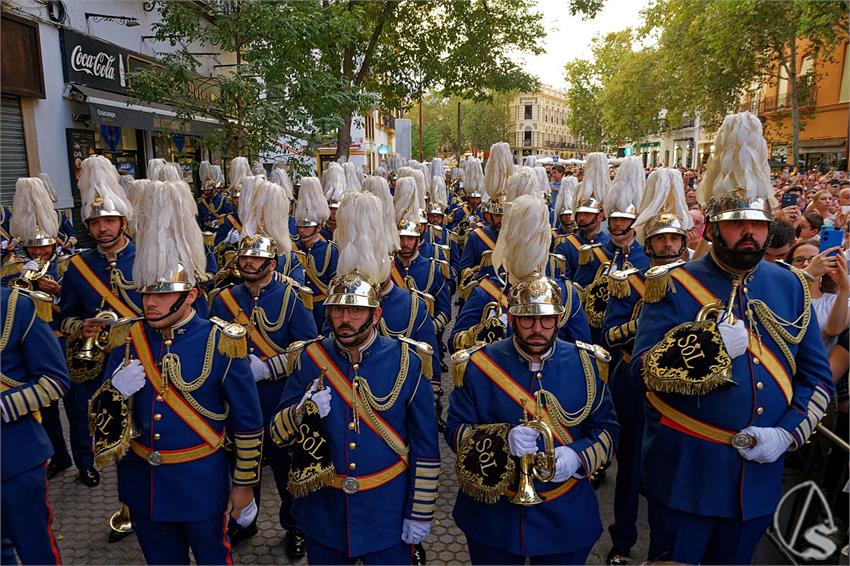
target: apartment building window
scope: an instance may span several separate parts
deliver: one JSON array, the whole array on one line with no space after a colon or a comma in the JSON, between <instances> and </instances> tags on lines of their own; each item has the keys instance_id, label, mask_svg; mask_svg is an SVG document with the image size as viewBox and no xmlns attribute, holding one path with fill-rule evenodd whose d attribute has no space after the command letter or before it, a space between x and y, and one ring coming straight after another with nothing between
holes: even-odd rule
<instances>
[{"instance_id":1,"label":"apartment building window","mask_svg":"<svg viewBox=\"0 0 850 566\"><path fill-rule=\"evenodd\" d=\"M850 43L845 45L844 62L839 95L839 102L846 102L850 101Z\"/></svg>"},{"instance_id":2,"label":"apartment building window","mask_svg":"<svg viewBox=\"0 0 850 566\"><path fill-rule=\"evenodd\" d=\"M371 112L366 116L365 127L365 136L367 140L374 140L374 120L373 113Z\"/></svg>"},{"instance_id":3,"label":"apartment building window","mask_svg":"<svg viewBox=\"0 0 850 566\"><path fill-rule=\"evenodd\" d=\"M532 144L532 132L531 128L526 128L523 133L523 145L526 146L531 146Z\"/></svg>"},{"instance_id":4,"label":"apartment building window","mask_svg":"<svg viewBox=\"0 0 850 566\"><path fill-rule=\"evenodd\" d=\"M524 107L524 119L529 120L533 119L533 106L527 103Z\"/></svg>"}]
</instances>

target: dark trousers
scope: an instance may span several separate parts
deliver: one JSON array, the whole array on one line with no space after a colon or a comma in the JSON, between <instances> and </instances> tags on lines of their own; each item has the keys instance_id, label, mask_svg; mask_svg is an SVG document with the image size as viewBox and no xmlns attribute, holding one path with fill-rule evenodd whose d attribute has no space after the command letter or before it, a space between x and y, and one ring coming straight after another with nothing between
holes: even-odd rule
<instances>
[{"instance_id":1,"label":"dark trousers","mask_svg":"<svg viewBox=\"0 0 850 566\"><path fill-rule=\"evenodd\" d=\"M42 425L47 433L54 451L51 461L55 462L70 462L71 456L68 450L64 435L60 418L59 407L60 402L57 401L48 407L41 410L42 420Z\"/></svg>"},{"instance_id":2,"label":"dark trousers","mask_svg":"<svg viewBox=\"0 0 850 566\"><path fill-rule=\"evenodd\" d=\"M94 467L94 459L92 447L92 439L89 433L88 420L88 403L92 396L103 382L102 376L82 383L71 383L69 391L63 399L69 423L70 440L74 463L80 470Z\"/></svg>"},{"instance_id":3,"label":"dark trousers","mask_svg":"<svg viewBox=\"0 0 850 566\"><path fill-rule=\"evenodd\" d=\"M644 421L639 419L623 418L620 421L620 433L616 456L618 465L614 497L614 523L608 527L613 547L622 550L630 550L638 539L637 522L640 494L641 474L641 451Z\"/></svg>"},{"instance_id":4,"label":"dark trousers","mask_svg":"<svg viewBox=\"0 0 850 566\"><path fill-rule=\"evenodd\" d=\"M364 565L411 565L414 547L399 540L399 544L384 550L353 557L349 556L347 552L335 549L321 544L310 538L306 538L307 555L308 563L314 565L333 565L354 564L360 559Z\"/></svg>"},{"instance_id":5,"label":"dark trousers","mask_svg":"<svg viewBox=\"0 0 850 566\"><path fill-rule=\"evenodd\" d=\"M477 542L467 537L467 541L471 564L508 565L525 565L526 556L512 554ZM592 547L592 546L575 551L533 556L528 556L531 565L562 565L585 564Z\"/></svg>"},{"instance_id":6,"label":"dark trousers","mask_svg":"<svg viewBox=\"0 0 850 566\"><path fill-rule=\"evenodd\" d=\"M189 553L190 548L197 564L232 564L232 553L226 529L227 519L225 515L201 521L185 522L153 522L147 517L143 517L131 510L136 534L147 564L190 564Z\"/></svg>"},{"instance_id":7,"label":"dark trousers","mask_svg":"<svg viewBox=\"0 0 850 566\"><path fill-rule=\"evenodd\" d=\"M744 521L732 518L706 517L672 509L648 496L648 514L650 530L649 561L668 561L690 564L751 564L755 548L771 521L771 514Z\"/></svg>"},{"instance_id":8,"label":"dark trousers","mask_svg":"<svg viewBox=\"0 0 850 566\"><path fill-rule=\"evenodd\" d=\"M0 528L2 528L2 565L17 565L16 554L23 564L60 564L61 560L58 546L51 528L53 513L48 497L48 483L44 465L39 465L13 478L2 482L2 498L0 498Z\"/></svg>"}]
</instances>

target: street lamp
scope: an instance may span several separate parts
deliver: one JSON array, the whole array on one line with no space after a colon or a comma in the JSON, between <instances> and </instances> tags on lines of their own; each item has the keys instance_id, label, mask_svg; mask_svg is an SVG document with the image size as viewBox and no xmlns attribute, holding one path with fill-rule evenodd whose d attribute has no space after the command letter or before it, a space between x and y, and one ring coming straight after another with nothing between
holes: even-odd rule
<instances>
[{"instance_id":1,"label":"street lamp","mask_svg":"<svg viewBox=\"0 0 850 566\"><path fill-rule=\"evenodd\" d=\"M104 22L110 22L119 23L128 27L135 27L140 25L136 17L110 15L86 12L85 15L86 22L90 19L95 23Z\"/></svg>"}]
</instances>

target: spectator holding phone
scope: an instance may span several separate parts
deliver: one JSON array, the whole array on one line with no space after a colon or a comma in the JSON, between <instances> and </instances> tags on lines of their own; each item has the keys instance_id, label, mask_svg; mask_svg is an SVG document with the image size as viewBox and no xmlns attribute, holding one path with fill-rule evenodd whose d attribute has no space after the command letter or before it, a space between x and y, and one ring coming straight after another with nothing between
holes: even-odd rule
<instances>
[{"instance_id":1,"label":"spectator holding phone","mask_svg":"<svg viewBox=\"0 0 850 566\"><path fill-rule=\"evenodd\" d=\"M815 212L805 212L797 226L797 236L799 241L813 240L818 241L821 228L823 227L824 221L823 217L819 214Z\"/></svg>"},{"instance_id":2,"label":"spectator holding phone","mask_svg":"<svg viewBox=\"0 0 850 566\"><path fill-rule=\"evenodd\" d=\"M815 240L803 240L794 245L789 252L788 261L792 266L805 271L811 278L812 304L816 314L824 343L828 354L835 345L838 335L847 328L850 323L850 279L848 279L848 263L841 251L840 245L819 252L819 242Z\"/></svg>"},{"instance_id":3,"label":"spectator holding phone","mask_svg":"<svg viewBox=\"0 0 850 566\"><path fill-rule=\"evenodd\" d=\"M833 198L831 193L826 189L821 189L815 193L813 201L809 207L809 211L818 213L824 219L832 217L831 209Z\"/></svg>"}]
</instances>

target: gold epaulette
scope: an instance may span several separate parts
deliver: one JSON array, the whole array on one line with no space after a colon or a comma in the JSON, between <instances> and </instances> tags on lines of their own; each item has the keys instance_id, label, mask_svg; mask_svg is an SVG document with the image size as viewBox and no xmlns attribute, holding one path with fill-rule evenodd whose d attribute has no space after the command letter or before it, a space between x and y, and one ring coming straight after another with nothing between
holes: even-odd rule
<instances>
[{"instance_id":1,"label":"gold epaulette","mask_svg":"<svg viewBox=\"0 0 850 566\"><path fill-rule=\"evenodd\" d=\"M0 269L0 276L5 277L15 274L20 273L22 267L25 262L20 258L16 256L11 255L7 261Z\"/></svg>"},{"instance_id":2,"label":"gold epaulette","mask_svg":"<svg viewBox=\"0 0 850 566\"><path fill-rule=\"evenodd\" d=\"M218 350L220 354L230 358L244 358L248 356L247 347L246 328L235 322L229 323L218 317L213 316L208 319L220 333L218 344Z\"/></svg>"},{"instance_id":3,"label":"gold epaulette","mask_svg":"<svg viewBox=\"0 0 850 566\"><path fill-rule=\"evenodd\" d=\"M66 256L60 256L57 260L57 274L59 278L63 278L67 270L70 265L70 258L73 256L64 255Z\"/></svg>"},{"instance_id":4,"label":"gold epaulette","mask_svg":"<svg viewBox=\"0 0 850 566\"><path fill-rule=\"evenodd\" d=\"M403 336L399 336L398 339L402 342L407 344L413 348L421 363L422 373L429 381L433 379L433 374L432 357L434 353L432 346L423 341L419 341Z\"/></svg>"},{"instance_id":5,"label":"gold epaulette","mask_svg":"<svg viewBox=\"0 0 850 566\"><path fill-rule=\"evenodd\" d=\"M324 335L319 335L311 340L299 340L290 344L282 354L286 356L285 369L287 375L291 375L294 370L298 369L300 356L309 345L324 339Z\"/></svg>"},{"instance_id":6,"label":"gold epaulette","mask_svg":"<svg viewBox=\"0 0 850 566\"><path fill-rule=\"evenodd\" d=\"M306 269L307 265L307 254L304 252L300 250L293 250L293 252L298 260L302 267Z\"/></svg>"},{"instance_id":7,"label":"gold epaulette","mask_svg":"<svg viewBox=\"0 0 850 566\"><path fill-rule=\"evenodd\" d=\"M483 348L486 344L477 344L469 348L457 351L451 356L451 367L453 382L455 387L462 387L466 367L473 354L477 351Z\"/></svg>"},{"instance_id":8,"label":"gold epaulette","mask_svg":"<svg viewBox=\"0 0 850 566\"><path fill-rule=\"evenodd\" d=\"M670 271L684 264L686 262L677 262L669 265L651 267L645 273L645 282L644 301L647 303L655 303L660 302L673 287L670 283Z\"/></svg>"},{"instance_id":9,"label":"gold epaulette","mask_svg":"<svg viewBox=\"0 0 850 566\"><path fill-rule=\"evenodd\" d=\"M549 258L550 264L555 266L560 272L562 274L566 272L566 259L563 255L554 253L550 253ZM551 276L553 277L555 276L554 269Z\"/></svg>"},{"instance_id":10,"label":"gold epaulette","mask_svg":"<svg viewBox=\"0 0 850 566\"><path fill-rule=\"evenodd\" d=\"M428 315L433 318L435 309L435 298L430 294L419 290L414 287L409 287L408 289L414 296L422 299L425 304Z\"/></svg>"},{"instance_id":11,"label":"gold epaulette","mask_svg":"<svg viewBox=\"0 0 850 566\"><path fill-rule=\"evenodd\" d=\"M611 357L608 351L600 345L592 344L580 341L576 341L575 344L580 349L592 353L596 360L596 363L600 380L604 383L607 383L608 379L608 371Z\"/></svg>"},{"instance_id":12,"label":"gold epaulette","mask_svg":"<svg viewBox=\"0 0 850 566\"><path fill-rule=\"evenodd\" d=\"M608 282L608 287L609 295L619 299L625 298L630 295L630 287L628 281L629 276L640 271L636 268L632 267L632 268L621 270L615 270L609 275Z\"/></svg>"},{"instance_id":13,"label":"gold epaulette","mask_svg":"<svg viewBox=\"0 0 850 566\"><path fill-rule=\"evenodd\" d=\"M291 277L279 272L274 271L274 279L283 284L291 287L298 291L300 297L303 303L308 310L313 310L313 292L309 287L303 286L296 280Z\"/></svg>"},{"instance_id":14,"label":"gold epaulette","mask_svg":"<svg viewBox=\"0 0 850 566\"><path fill-rule=\"evenodd\" d=\"M444 279L449 280L450 278L450 264L446 261L434 258L432 258L432 262L438 264Z\"/></svg>"},{"instance_id":15,"label":"gold epaulette","mask_svg":"<svg viewBox=\"0 0 850 566\"><path fill-rule=\"evenodd\" d=\"M553 237L553 244L556 248L566 242L569 235L565 234L554 234Z\"/></svg>"}]
</instances>

